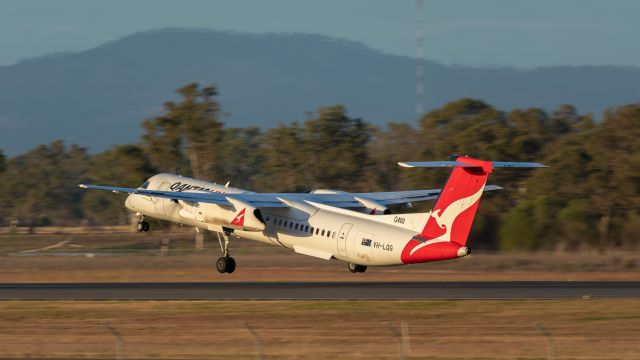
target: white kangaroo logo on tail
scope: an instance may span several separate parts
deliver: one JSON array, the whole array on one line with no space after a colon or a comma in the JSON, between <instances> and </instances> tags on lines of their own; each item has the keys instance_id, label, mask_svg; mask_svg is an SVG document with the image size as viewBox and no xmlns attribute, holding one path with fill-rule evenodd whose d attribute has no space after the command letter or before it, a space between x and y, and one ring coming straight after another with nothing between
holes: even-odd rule
<instances>
[{"instance_id":1,"label":"white kangaroo logo on tail","mask_svg":"<svg viewBox=\"0 0 640 360\"><path fill-rule=\"evenodd\" d=\"M468 197L456 200L449 205L444 211L441 209L436 209L431 213L431 217L435 220L437 224L440 228L445 229L445 233L440 236L420 244L411 250L410 255L412 255L418 250L430 244L440 242L450 242L450 239L452 226L456 218L462 213L468 209L479 200L483 192L484 185L475 193Z\"/></svg>"}]
</instances>

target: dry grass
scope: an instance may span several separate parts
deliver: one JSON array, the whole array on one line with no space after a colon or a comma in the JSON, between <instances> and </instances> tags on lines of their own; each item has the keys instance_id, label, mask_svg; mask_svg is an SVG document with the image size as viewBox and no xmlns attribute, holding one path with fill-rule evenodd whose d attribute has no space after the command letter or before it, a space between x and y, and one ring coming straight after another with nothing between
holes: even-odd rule
<instances>
[{"instance_id":1,"label":"dry grass","mask_svg":"<svg viewBox=\"0 0 640 360\"><path fill-rule=\"evenodd\" d=\"M604 358L637 359L640 352L640 302L631 300L515 301L8 301L0 302L0 358L114 359L115 353L114 338L102 324L109 324L120 331L124 339L126 359L249 359L255 357L254 340L243 324L248 321L263 339L265 359L344 359L397 358L397 344L388 323L396 329L404 322L408 325L410 347L405 351L408 359L506 358L541 359L547 355L547 340L532 324L537 321L554 335L559 359L599 359ZM163 281L314 281L527 280L639 280L640 255L623 253L595 254L495 254L478 252L470 257L453 261L401 267L373 268L364 274L350 274L343 264L293 254L288 250L246 241L233 241L232 253L240 265L233 275L219 275L213 267L219 252L217 242L207 239L204 250L195 251L190 233L166 233L132 234L123 232L93 234L71 233L23 235L0 235L0 282ZM160 240L163 236L172 238L171 247L165 256L160 256Z\"/></svg>"},{"instance_id":2,"label":"dry grass","mask_svg":"<svg viewBox=\"0 0 640 360\"><path fill-rule=\"evenodd\" d=\"M364 274L352 274L347 271L345 264L337 261L326 261L295 254L286 249L244 240L232 240L231 250L238 263L237 272L231 275L220 275L215 270L215 261L221 252L216 239L207 237L204 250L194 250L193 234L186 232L169 234L160 232L141 234L124 233L0 235L0 282L22 282L161 281L394 281L521 280L640 280L640 253L577 254L551 253L496 254L478 251L468 257L457 260L387 268L371 268ZM166 256L161 256L160 246L162 238L171 238L171 244Z\"/></svg>"},{"instance_id":3,"label":"dry grass","mask_svg":"<svg viewBox=\"0 0 640 360\"><path fill-rule=\"evenodd\" d=\"M254 340L243 324L249 322L263 340L265 359L397 358L397 344L389 325L397 329L405 322L409 330L407 358L545 359L547 352L547 340L532 324L539 321L553 336L557 347L556 354L558 359L637 359L640 352L640 315L637 301L572 300L568 301L195 301L188 302L180 301L9 301L0 303L0 358L115 358L115 340L101 323L110 324L123 335L127 359L219 359L254 358Z\"/></svg>"}]
</instances>

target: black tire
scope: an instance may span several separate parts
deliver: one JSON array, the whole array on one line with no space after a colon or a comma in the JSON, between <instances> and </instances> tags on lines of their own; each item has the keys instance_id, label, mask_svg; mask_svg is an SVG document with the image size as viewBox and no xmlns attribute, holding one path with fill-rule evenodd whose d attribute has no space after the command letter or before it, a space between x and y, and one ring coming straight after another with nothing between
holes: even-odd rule
<instances>
[{"instance_id":1,"label":"black tire","mask_svg":"<svg viewBox=\"0 0 640 360\"><path fill-rule=\"evenodd\" d=\"M150 228L150 224L149 223L145 221L146 222L142 222L143 227L143 231L146 232L148 232Z\"/></svg>"},{"instance_id":2,"label":"black tire","mask_svg":"<svg viewBox=\"0 0 640 360\"><path fill-rule=\"evenodd\" d=\"M367 266L361 265L357 265L357 272L362 273L363 273L367 270Z\"/></svg>"},{"instance_id":3,"label":"black tire","mask_svg":"<svg viewBox=\"0 0 640 360\"><path fill-rule=\"evenodd\" d=\"M143 229L145 228L144 225L146 223L142 222L138 222L136 226L136 229L138 232L142 232L146 231Z\"/></svg>"},{"instance_id":4,"label":"black tire","mask_svg":"<svg viewBox=\"0 0 640 360\"><path fill-rule=\"evenodd\" d=\"M226 268L226 273L228 273L230 274L234 272L236 268L236 262L234 258L229 257L226 261L227 261Z\"/></svg>"},{"instance_id":5,"label":"black tire","mask_svg":"<svg viewBox=\"0 0 640 360\"><path fill-rule=\"evenodd\" d=\"M357 273L359 265L357 265L353 263L349 262L348 264L348 268L351 273Z\"/></svg>"},{"instance_id":6,"label":"black tire","mask_svg":"<svg viewBox=\"0 0 640 360\"><path fill-rule=\"evenodd\" d=\"M219 273L226 273L227 271L227 264L228 266L227 258L223 257L219 257L216 263L216 268Z\"/></svg>"}]
</instances>

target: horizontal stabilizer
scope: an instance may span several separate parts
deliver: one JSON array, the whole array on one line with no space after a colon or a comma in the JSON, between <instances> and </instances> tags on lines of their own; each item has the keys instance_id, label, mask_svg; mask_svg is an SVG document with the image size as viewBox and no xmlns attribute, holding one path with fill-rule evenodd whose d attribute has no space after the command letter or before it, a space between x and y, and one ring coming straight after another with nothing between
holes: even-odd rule
<instances>
[{"instance_id":1,"label":"horizontal stabilizer","mask_svg":"<svg viewBox=\"0 0 640 360\"><path fill-rule=\"evenodd\" d=\"M455 167L472 168L479 166L476 164L472 164L459 161L427 161L425 162L397 162L401 167L414 168L433 168L438 167L457 168ZM492 162L492 168L543 168L548 166L539 163L533 162L503 162L496 161Z\"/></svg>"}]
</instances>

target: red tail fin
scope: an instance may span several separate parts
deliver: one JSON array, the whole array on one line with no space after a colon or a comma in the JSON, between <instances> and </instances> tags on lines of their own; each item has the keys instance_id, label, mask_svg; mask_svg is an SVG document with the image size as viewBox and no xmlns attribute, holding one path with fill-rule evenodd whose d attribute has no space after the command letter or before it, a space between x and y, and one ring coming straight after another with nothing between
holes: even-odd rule
<instances>
[{"instance_id":1,"label":"red tail fin","mask_svg":"<svg viewBox=\"0 0 640 360\"><path fill-rule=\"evenodd\" d=\"M450 259L468 255L471 250L465 246L476 211L488 177L494 168L540 168L545 166L538 163L524 162L493 162L480 160L464 156L460 156L453 161L402 162L398 165L405 167L454 167L452 174L441 192L422 232L408 241L401 254L401 262L406 263L413 263L429 261Z\"/></svg>"},{"instance_id":2,"label":"red tail fin","mask_svg":"<svg viewBox=\"0 0 640 360\"><path fill-rule=\"evenodd\" d=\"M456 158L456 162L472 165L472 167L455 167L451 175L443 189L421 234L426 240L451 241L461 245L465 245L488 176L492 171L492 162L480 160L463 156Z\"/></svg>"}]
</instances>

